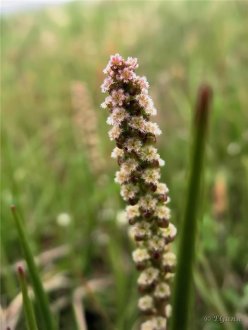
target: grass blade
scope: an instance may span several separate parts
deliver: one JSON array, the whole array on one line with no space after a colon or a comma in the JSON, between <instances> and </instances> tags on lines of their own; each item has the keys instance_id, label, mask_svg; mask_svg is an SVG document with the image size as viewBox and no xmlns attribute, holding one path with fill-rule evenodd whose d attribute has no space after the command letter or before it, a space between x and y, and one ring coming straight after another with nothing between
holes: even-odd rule
<instances>
[{"instance_id":1,"label":"grass blade","mask_svg":"<svg viewBox=\"0 0 248 330\"><path fill-rule=\"evenodd\" d=\"M18 268L18 273L21 287L22 293L24 310L26 319L27 326L28 330L38 330L38 329L34 312L33 307L31 301L29 297L27 285L26 281L26 277L23 269L20 265Z\"/></svg>"},{"instance_id":2,"label":"grass blade","mask_svg":"<svg viewBox=\"0 0 248 330\"><path fill-rule=\"evenodd\" d=\"M35 264L32 254L25 232L23 225L14 205L10 207L11 209L15 223L18 233L19 240L23 251L25 260L26 260L32 284L36 299L41 311L45 328L48 330L54 330L54 326L47 296L43 288L41 280L39 276L38 270Z\"/></svg>"},{"instance_id":3,"label":"grass blade","mask_svg":"<svg viewBox=\"0 0 248 330\"><path fill-rule=\"evenodd\" d=\"M199 89L194 121L193 141L189 181L187 195L186 207L181 232L181 236L178 253L178 262L175 280L175 284L173 304L173 309L172 330L186 330L188 326L189 312L191 289L193 278L193 266L195 255L195 245L197 230L197 213L200 202L199 198L200 192L200 186L204 154L210 103L212 96L212 92L210 86L203 86Z\"/></svg>"}]
</instances>

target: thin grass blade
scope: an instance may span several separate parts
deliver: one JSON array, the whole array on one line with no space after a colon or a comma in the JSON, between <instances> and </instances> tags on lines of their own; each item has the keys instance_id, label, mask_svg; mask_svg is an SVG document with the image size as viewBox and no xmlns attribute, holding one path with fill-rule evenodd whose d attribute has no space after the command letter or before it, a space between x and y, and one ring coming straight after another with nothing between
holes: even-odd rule
<instances>
[{"instance_id":1,"label":"thin grass blade","mask_svg":"<svg viewBox=\"0 0 248 330\"><path fill-rule=\"evenodd\" d=\"M22 248L25 260L26 260L33 288L35 294L36 300L40 308L42 314L44 325L46 328L46 330L54 330L54 326L51 312L49 306L48 298L45 292L36 266L34 260L26 235L24 227L18 214L15 206L13 205L11 209L15 223L18 233L19 240Z\"/></svg>"},{"instance_id":2,"label":"thin grass blade","mask_svg":"<svg viewBox=\"0 0 248 330\"><path fill-rule=\"evenodd\" d=\"M26 274L25 276L24 270L20 265L18 268L18 276L20 281L21 291L22 289L23 304L25 315L27 326L28 330L38 330L37 324L33 308L32 303L29 296L28 291L26 279Z\"/></svg>"},{"instance_id":3,"label":"thin grass blade","mask_svg":"<svg viewBox=\"0 0 248 330\"><path fill-rule=\"evenodd\" d=\"M210 104L212 96L212 91L210 87L204 84L199 90L195 113L193 129L193 140L191 160L190 173L188 186L186 207L181 232L179 235L181 237L179 245L178 256L178 262L175 280L175 284L173 304L173 309L172 330L184 330L188 329L188 325L190 306L190 300L193 277L193 267L195 256L195 246L197 231L197 214L200 204L200 187L205 149L205 144L207 132L207 126Z\"/></svg>"}]
</instances>

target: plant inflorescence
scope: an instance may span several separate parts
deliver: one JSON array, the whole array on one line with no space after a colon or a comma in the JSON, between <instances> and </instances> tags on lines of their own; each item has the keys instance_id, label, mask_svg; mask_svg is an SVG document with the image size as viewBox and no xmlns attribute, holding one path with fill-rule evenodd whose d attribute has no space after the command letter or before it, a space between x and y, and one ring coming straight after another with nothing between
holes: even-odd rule
<instances>
[{"instance_id":1,"label":"plant inflorescence","mask_svg":"<svg viewBox=\"0 0 248 330\"><path fill-rule=\"evenodd\" d=\"M137 281L141 296L138 302L138 307L145 317L141 326L142 330L154 329L159 330L166 329L167 320L171 313L171 307L169 303L171 292L170 282L173 276L176 260L174 253L169 248L176 235L176 228L170 221L170 210L167 205L170 200L166 184L160 182L161 174L160 168L164 163L155 147L156 140L161 131L158 125L149 119L157 113L152 100L148 94L149 85L146 78L138 76L134 71L138 67L137 58L128 57L125 61L121 55L117 54L112 56L104 72L107 76L102 85L102 92L109 94L101 106L111 112L106 122L113 127L109 132L109 138L117 143L112 153L112 157L116 159L121 169L116 173L115 181L121 185L121 195L127 203L126 215L131 228L131 234L136 244L136 249L132 252L133 259L140 273Z\"/></svg>"}]
</instances>

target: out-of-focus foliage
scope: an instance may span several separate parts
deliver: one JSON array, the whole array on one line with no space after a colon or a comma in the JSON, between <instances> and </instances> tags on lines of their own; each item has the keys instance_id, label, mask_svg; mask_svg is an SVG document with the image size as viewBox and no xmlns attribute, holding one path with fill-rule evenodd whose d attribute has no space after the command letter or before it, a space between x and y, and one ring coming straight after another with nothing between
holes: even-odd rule
<instances>
[{"instance_id":1,"label":"out-of-focus foliage","mask_svg":"<svg viewBox=\"0 0 248 330\"><path fill-rule=\"evenodd\" d=\"M112 275L114 283L111 287L85 301L86 317L92 329L111 329L111 324L118 329L131 329L136 319L136 304L135 271L130 258L130 246L121 213L123 206L117 185L112 182L117 165L109 158L113 145L108 141L105 117L99 106L103 99L99 89L103 79L102 71L112 53L120 52L124 56L135 56L139 58L139 74L147 76L158 113L157 120L164 133L159 140L159 150L166 164L162 175L170 189L173 218L180 232L180 222L184 206L190 142L191 115L197 87L203 81L208 81L214 89L214 101L207 150L207 161L205 165L204 207L202 211L196 272L197 301L192 310L192 329L226 329L226 323L204 322L203 315L220 314L223 309L231 316L237 315L246 323L248 293L247 286L247 265L248 145L247 49L248 31L248 7L245 1L220 2L208 1L163 2L157 1L109 1L105 2L78 2L34 12L2 17L2 108L3 112L2 141L3 170L1 190L1 237L3 268L21 258L16 233L8 206L13 202L17 203L25 217L25 225L35 255L66 243L72 250L62 258L42 267L43 279L67 271L71 279L70 292L87 279ZM72 103L72 85L81 80L91 101L83 105L79 122ZM2 301L5 306L18 294L18 285L13 273L2 273ZM67 306L57 312L57 319L61 329L77 329L70 301ZM87 125L90 111L94 120L94 134L86 134L87 130L77 124ZM65 293L62 289L50 297L53 302ZM94 160L101 159L102 170L95 171ZM100 142L94 158L91 154L96 141ZM233 329L243 329L240 322L232 322ZM22 319L18 326L23 330ZM208 292L216 298L209 299Z\"/></svg>"}]
</instances>

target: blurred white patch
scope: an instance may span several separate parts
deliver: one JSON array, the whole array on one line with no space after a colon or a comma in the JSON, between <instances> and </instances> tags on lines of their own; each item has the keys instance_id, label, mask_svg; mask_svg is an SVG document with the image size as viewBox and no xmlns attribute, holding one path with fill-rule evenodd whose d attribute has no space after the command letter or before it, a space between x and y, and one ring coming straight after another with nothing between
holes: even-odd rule
<instances>
[{"instance_id":1,"label":"blurred white patch","mask_svg":"<svg viewBox=\"0 0 248 330\"><path fill-rule=\"evenodd\" d=\"M126 212L123 210L120 211L119 212L118 210L116 219L118 226L122 227L126 227L128 224L127 215L126 217Z\"/></svg>"},{"instance_id":2,"label":"blurred white patch","mask_svg":"<svg viewBox=\"0 0 248 330\"><path fill-rule=\"evenodd\" d=\"M239 154L241 150L241 148L239 144L234 142L233 142L229 144L227 148L227 153L232 156L235 156Z\"/></svg>"},{"instance_id":3,"label":"blurred white patch","mask_svg":"<svg viewBox=\"0 0 248 330\"><path fill-rule=\"evenodd\" d=\"M64 227L68 226L71 222L71 216L67 213L60 213L57 217L57 224L60 226Z\"/></svg>"}]
</instances>

